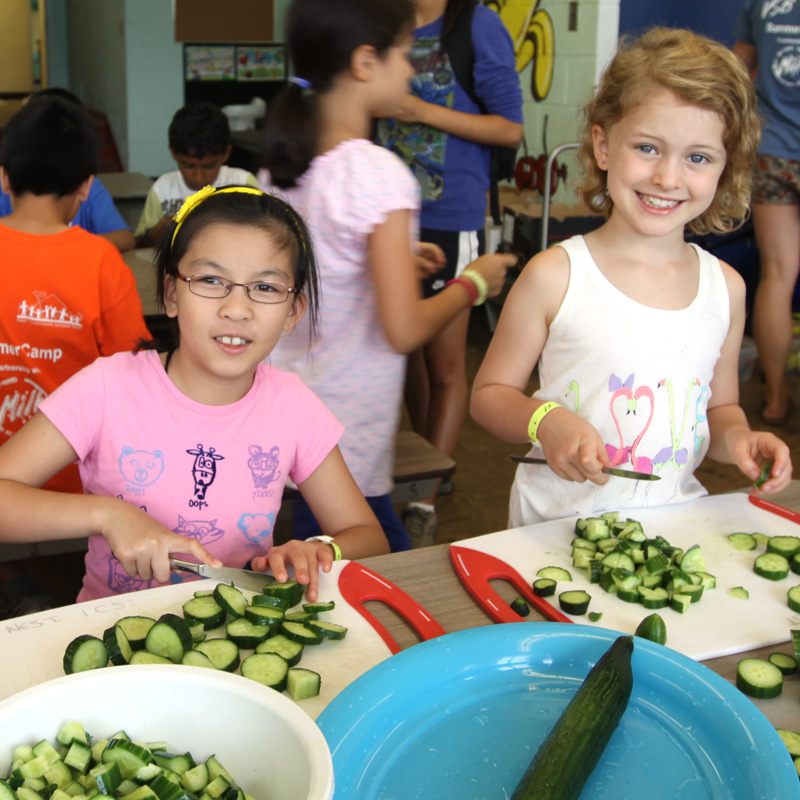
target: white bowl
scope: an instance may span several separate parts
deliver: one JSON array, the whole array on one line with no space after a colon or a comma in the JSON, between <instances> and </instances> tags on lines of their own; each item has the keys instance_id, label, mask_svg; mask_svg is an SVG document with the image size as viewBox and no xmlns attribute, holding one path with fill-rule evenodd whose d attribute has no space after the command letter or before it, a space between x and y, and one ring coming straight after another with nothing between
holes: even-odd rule
<instances>
[{"instance_id":1,"label":"white bowl","mask_svg":"<svg viewBox=\"0 0 800 800\"><path fill-rule=\"evenodd\" d=\"M7 774L14 746L21 744L33 745L42 738L53 741L65 721L80 721L96 741L123 729L134 741L165 741L173 752L190 752L198 762L214 754L246 793L259 800L330 800L333 794L333 768L329 748L319 728L291 699L242 676L188 666L136 665L84 672L60 678L27 689L0 702L0 775Z\"/></svg>"}]
</instances>

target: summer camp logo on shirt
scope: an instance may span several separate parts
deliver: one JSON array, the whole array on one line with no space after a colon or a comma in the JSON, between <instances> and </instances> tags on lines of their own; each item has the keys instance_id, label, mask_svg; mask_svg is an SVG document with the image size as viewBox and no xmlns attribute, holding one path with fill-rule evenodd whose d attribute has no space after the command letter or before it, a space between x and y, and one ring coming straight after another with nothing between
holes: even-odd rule
<instances>
[{"instance_id":1,"label":"summer camp logo on shirt","mask_svg":"<svg viewBox=\"0 0 800 800\"><path fill-rule=\"evenodd\" d=\"M73 314L69 311L65 303L53 294L37 290L33 291L34 302L23 300L18 304L18 312L16 318L18 322L76 329L82 329L82 313Z\"/></svg>"}]
</instances>

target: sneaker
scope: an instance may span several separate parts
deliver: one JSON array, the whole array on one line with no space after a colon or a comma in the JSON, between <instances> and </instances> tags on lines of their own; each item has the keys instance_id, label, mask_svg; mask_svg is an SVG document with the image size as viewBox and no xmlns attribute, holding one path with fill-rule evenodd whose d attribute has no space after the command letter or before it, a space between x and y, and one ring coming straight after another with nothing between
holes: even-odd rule
<instances>
[{"instance_id":1,"label":"sneaker","mask_svg":"<svg viewBox=\"0 0 800 800\"><path fill-rule=\"evenodd\" d=\"M417 506L411 506L402 513L402 521L410 537L413 549L435 545L435 533L437 525L437 516L435 511L428 511Z\"/></svg>"},{"instance_id":2,"label":"sneaker","mask_svg":"<svg viewBox=\"0 0 800 800\"><path fill-rule=\"evenodd\" d=\"M448 475L441 480L439 487L437 491L437 496L445 496L451 494L455 491L455 484L452 476Z\"/></svg>"}]
</instances>

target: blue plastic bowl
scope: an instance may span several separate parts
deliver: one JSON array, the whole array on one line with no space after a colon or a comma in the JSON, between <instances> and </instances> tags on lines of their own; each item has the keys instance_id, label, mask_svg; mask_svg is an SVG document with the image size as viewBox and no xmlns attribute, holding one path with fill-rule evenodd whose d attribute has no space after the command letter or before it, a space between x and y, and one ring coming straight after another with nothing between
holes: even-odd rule
<instances>
[{"instance_id":1,"label":"blue plastic bowl","mask_svg":"<svg viewBox=\"0 0 800 800\"><path fill-rule=\"evenodd\" d=\"M503 800L510 797L530 761L588 672L620 633L603 628L561 623L536 622L493 625L454 633L414 646L375 666L338 695L317 720L330 746L334 762L335 800ZM800 799L800 783L790 755L771 724L748 698L711 670L666 647L636 637L633 658L634 685L628 708L581 796L582 800L619 800L636 797L687 800L726 798L733 800Z\"/></svg>"}]
</instances>

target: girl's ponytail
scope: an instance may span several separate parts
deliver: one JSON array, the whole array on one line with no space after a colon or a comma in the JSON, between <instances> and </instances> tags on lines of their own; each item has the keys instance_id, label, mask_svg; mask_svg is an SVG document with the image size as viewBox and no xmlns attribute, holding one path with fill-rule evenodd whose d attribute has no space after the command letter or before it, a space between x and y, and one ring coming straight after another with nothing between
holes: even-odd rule
<instances>
[{"instance_id":1,"label":"girl's ponytail","mask_svg":"<svg viewBox=\"0 0 800 800\"><path fill-rule=\"evenodd\" d=\"M295 185L316 154L321 131L318 111L319 97L330 89L339 74L350 68L352 53L363 45L372 46L381 57L406 33L411 33L414 17L413 0L293 0L287 16L286 37L289 59L295 75L271 106L266 121L262 164L270 173L270 184L286 189Z\"/></svg>"},{"instance_id":2,"label":"girl's ponytail","mask_svg":"<svg viewBox=\"0 0 800 800\"><path fill-rule=\"evenodd\" d=\"M315 154L319 134L318 103L313 88L305 88L297 83L289 82L271 105L266 119L262 165L270 172L270 183L280 188L293 187L308 167Z\"/></svg>"}]
</instances>

